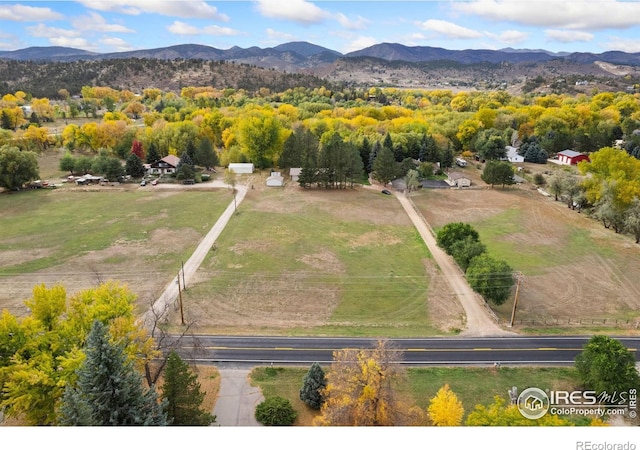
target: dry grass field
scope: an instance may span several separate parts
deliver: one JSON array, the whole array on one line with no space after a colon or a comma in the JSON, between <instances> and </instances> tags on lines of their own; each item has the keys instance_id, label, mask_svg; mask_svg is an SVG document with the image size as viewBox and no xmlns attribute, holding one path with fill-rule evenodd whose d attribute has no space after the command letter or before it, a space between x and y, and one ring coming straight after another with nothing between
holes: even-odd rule
<instances>
[{"instance_id":1,"label":"dry grass field","mask_svg":"<svg viewBox=\"0 0 640 450\"><path fill-rule=\"evenodd\" d=\"M567 321L589 324L594 318L596 325L607 319L606 325L640 320L640 248L629 236L617 235L612 231L604 229L599 222L568 208L565 204L543 196L525 186L488 189L480 182L480 189L423 191L414 195L413 200L435 230L450 222L468 222L476 228L491 254L506 261L516 270L524 275L519 294L518 309L516 319L525 321L535 319L567 325ZM504 320L509 320L513 304L512 300L495 310Z\"/></svg>"},{"instance_id":2,"label":"dry grass field","mask_svg":"<svg viewBox=\"0 0 640 450\"><path fill-rule=\"evenodd\" d=\"M320 189L304 190L292 183L282 189L266 188L256 174L246 198L216 244L183 297L186 320L196 320L199 329L215 333L326 334L407 336L455 333L463 326L463 312L445 281L438 274L438 269L425 246L397 201L376 191L359 188L340 191ZM176 313L172 318L172 323L180 323Z\"/></svg>"}]
</instances>

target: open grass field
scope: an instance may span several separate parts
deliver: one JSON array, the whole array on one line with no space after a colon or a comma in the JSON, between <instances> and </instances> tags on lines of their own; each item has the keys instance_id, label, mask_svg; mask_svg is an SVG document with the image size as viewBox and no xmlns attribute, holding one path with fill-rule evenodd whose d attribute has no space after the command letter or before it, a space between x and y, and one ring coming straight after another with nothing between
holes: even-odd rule
<instances>
[{"instance_id":1,"label":"open grass field","mask_svg":"<svg viewBox=\"0 0 640 450\"><path fill-rule=\"evenodd\" d=\"M196 321L201 329L216 333L357 335L376 336L409 336L451 333L462 327L462 310L456 301L452 307L447 284L437 276L437 269L427 249L397 201L374 190L304 190L293 184L281 189L259 188L256 182L256 190L250 190L240 208L218 240L215 250L211 252L183 297L186 318Z\"/></svg>"},{"instance_id":2,"label":"open grass field","mask_svg":"<svg viewBox=\"0 0 640 450\"><path fill-rule=\"evenodd\" d=\"M30 297L34 285L44 283L48 286L59 283L65 286L69 294L111 279L126 283L137 295L141 307L146 308L178 271L181 262L188 258L199 241L215 222L229 202L229 194L222 191L160 191L134 186L127 188L95 188L69 187L53 190L39 190L0 195L0 227L3 236L0 242L0 308L7 308L14 314L24 313L23 300Z\"/></svg>"},{"instance_id":3,"label":"open grass field","mask_svg":"<svg viewBox=\"0 0 640 450\"><path fill-rule=\"evenodd\" d=\"M620 324L635 323L640 317L640 249L629 236L616 235L613 231L604 229L600 223L557 202L523 186L522 188L423 191L414 195L413 201L436 230L450 222L467 222L477 229L490 254L509 263L513 269L524 275L520 288L516 323L535 319L565 326L556 328L552 331L577 330L571 325L583 320L582 330L595 319L594 329L605 330L617 320ZM494 310L507 322L510 318L513 303L512 299ZM598 327L605 318L608 325Z\"/></svg>"},{"instance_id":4,"label":"open grass field","mask_svg":"<svg viewBox=\"0 0 640 450\"><path fill-rule=\"evenodd\" d=\"M427 408L430 400L444 384L448 383L451 389L458 397L465 409L465 418L477 404L492 404L497 394L508 400L507 390L514 386L518 387L518 393L529 387L537 387L541 389L565 389L569 390L577 388L578 384L574 368L539 368L535 367L519 368L500 367L500 369L488 368L410 368L406 370L406 380L397 393L423 409ZM298 413L297 426L310 426L317 413L299 400L299 390L308 368L257 367L253 370L250 376L253 385L260 386L265 397L280 396L288 399Z\"/></svg>"}]
</instances>

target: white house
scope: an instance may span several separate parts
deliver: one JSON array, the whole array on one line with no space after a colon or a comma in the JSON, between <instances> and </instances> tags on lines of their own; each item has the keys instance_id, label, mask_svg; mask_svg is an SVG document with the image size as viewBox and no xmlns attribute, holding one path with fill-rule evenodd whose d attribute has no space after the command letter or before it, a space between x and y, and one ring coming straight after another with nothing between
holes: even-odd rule
<instances>
[{"instance_id":1,"label":"white house","mask_svg":"<svg viewBox=\"0 0 640 450\"><path fill-rule=\"evenodd\" d=\"M229 169L230 170L237 174L252 174L254 170L254 164L252 163L230 163L228 167Z\"/></svg>"},{"instance_id":2,"label":"white house","mask_svg":"<svg viewBox=\"0 0 640 450\"><path fill-rule=\"evenodd\" d=\"M518 148L511 146L506 146L507 153L506 156L508 161L512 163L524 163L524 156L519 154L518 153Z\"/></svg>"}]
</instances>

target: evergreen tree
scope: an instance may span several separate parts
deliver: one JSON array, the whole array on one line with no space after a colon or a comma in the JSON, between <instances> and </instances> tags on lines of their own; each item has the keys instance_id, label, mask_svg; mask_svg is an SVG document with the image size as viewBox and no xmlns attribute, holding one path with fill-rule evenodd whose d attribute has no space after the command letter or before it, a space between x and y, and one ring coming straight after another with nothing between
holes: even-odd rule
<instances>
[{"instance_id":1,"label":"evergreen tree","mask_svg":"<svg viewBox=\"0 0 640 450\"><path fill-rule=\"evenodd\" d=\"M314 362L303 379L303 384L299 392L300 400L302 401L310 407L317 410L321 408L323 400L322 392L326 387L326 378L325 373L319 363Z\"/></svg>"},{"instance_id":2,"label":"evergreen tree","mask_svg":"<svg viewBox=\"0 0 640 450\"><path fill-rule=\"evenodd\" d=\"M367 173L371 173L373 170L373 165L375 160L381 149L381 145L379 141L376 141L373 146L370 153L368 162L366 166Z\"/></svg>"},{"instance_id":3,"label":"evergreen tree","mask_svg":"<svg viewBox=\"0 0 640 450\"><path fill-rule=\"evenodd\" d=\"M369 164L371 152L372 152L372 148L370 142L366 136L365 136L359 150L363 165L363 167L367 168L367 173L371 172L370 171Z\"/></svg>"},{"instance_id":4,"label":"evergreen tree","mask_svg":"<svg viewBox=\"0 0 640 450\"><path fill-rule=\"evenodd\" d=\"M191 179L195 178L195 169L193 161L188 152L184 152L176 168L176 178L180 180Z\"/></svg>"},{"instance_id":5,"label":"evergreen tree","mask_svg":"<svg viewBox=\"0 0 640 450\"><path fill-rule=\"evenodd\" d=\"M374 162L372 167L373 171L373 178L385 185L397 177L398 170L398 164L395 160L393 152L386 147L382 147Z\"/></svg>"},{"instance_id":6,"label":"evergreen tree","mask_svg":"<svg viewBox=\"0 0 640 450\"><path fill-rule=\"evenodd\" d=\"M77 386L67 385L62 398L59 412L61 425L107 426L130 425L167 425L167 417L164 411L164 404L159 403L154 389L144 389L142 376L135 370L132 361L128 360L123 347L110 341L107 328L99 321L95 321L87 338L85 352L87 357L78 372Z\"/></svg>"},{"instance_id":7,"label":"evergreen tree","mask_svg":"<svg viewBox=\"0 0 640 450\"><path fill-rule=\"evenodd\" d=\"M162 397L167 403L167 416L171 424L175 426L183 425L188 426L207 426L214 422L216 417L207 412L200 409L205 393L200 390L200 384L197 380L197 377L174 350L168 355L164 377L164 383L162 387Z\"/></svg>"},{"instance_id":8,"label":"evergreen tree","mask_svg":"<svg viewBox=\"0 0 640 450\"><path fill-rule=\"evenodd\" d=\"M140 178L144 176L145 170L142 162L136 153L131 153L127 159L125 166L125 170L126 174L134 178Z\"/></svg>"},{"instance_id":9,"label":"evergreen tree","mask_svg":"<svg viewBox=\"0 0 640 450\"><path fill-rule=\"evenodd\" d=\"M146 159L146 163L151 164L156 162L160 160L161 158L156 145L154 142L150 142L147 149Z\"/></svg>"},{"instance_id":10,"label":"evergreen tree","mask_svg":"<svg viewBox=\"0 0 640 450\"><path fill-rule=\"evenodd\" d=\"M210 139L205 137L200 140L198 147L196 151L195 163L208 169L219 165L219 158L217 153L214 149Z\"/></svg>"}]
</instances>

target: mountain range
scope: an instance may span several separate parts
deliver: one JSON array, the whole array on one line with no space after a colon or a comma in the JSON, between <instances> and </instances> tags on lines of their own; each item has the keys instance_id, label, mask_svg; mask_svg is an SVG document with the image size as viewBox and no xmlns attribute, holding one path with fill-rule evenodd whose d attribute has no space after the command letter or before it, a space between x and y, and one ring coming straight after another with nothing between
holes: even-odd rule
<instances>
[{"instance_id":1,"label":"mountain range","mask_svg":"<svg viewBox=\"0 0 640 450\"><path fill-rule=\"evenodd\" d=\"M197 59L251 64L262 67L294 72L331 64L339 59L358 58L374 58L386 61L402 61L416 63L440 61L448 61L463 64L489 63L496 64L542 63L554 60L561 60L575 63L588 64L599 62L632 66L640 66L640 53L629 53L614 51L599 53L554 53L544 50L518 50L509 48L500 50L473 49L465 50L449 50L441 48L424 46L407 46L396 43L383 43L345 54L306 42L291 42L268 48L251 47L247 48L233 47L225 50L205 45L187 44L151 49L147 49L113 53L95 53L84 50L65 47L32 47L11 51L0 51L0 59L25 61L64 62L84 60L100 60L134 58L162 59L166 60L181 59Z\"/></svg>"}]
</instances>

